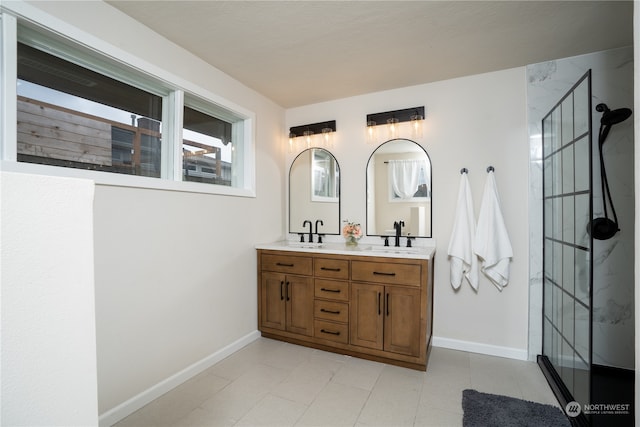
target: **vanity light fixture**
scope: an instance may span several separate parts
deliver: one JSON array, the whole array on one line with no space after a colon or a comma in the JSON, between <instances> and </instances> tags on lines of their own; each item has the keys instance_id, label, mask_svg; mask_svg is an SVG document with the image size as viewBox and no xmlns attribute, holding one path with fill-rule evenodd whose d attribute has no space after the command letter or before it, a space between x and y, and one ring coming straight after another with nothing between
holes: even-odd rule
<instances>
[{"instance_id":1,"label":"vanity light fixture","mask_svg":"<svg viewBox=\"0 0 640 427\"><path fill-rule=\"evenodd\" d=\"M422 126L425 115L425 106L416 107L366 115L367 125L367 141L373 143L377 143L377 127L381 125L387 125L388 139L394 139L400 137L401 131L399 123L410 122L411 136L413 139L422 137Z\"/></svg>"},{"instance_id":2,"label":"vanity light fixture","mask_svg":"<svg viewBox=\"0 0 640 427\"><path fill-rule=\"evenodd\" d=\"M311 124L291 127L289 130L289 152L294 152L296 148L295 145L298 137L303 137L306 148L310 148L313 145L314 135L317 135L321 138L320 145L327 147L332 147L333 143L333 134L336 130L336 120L322 122Z\"/></svg>"}]
</instances>

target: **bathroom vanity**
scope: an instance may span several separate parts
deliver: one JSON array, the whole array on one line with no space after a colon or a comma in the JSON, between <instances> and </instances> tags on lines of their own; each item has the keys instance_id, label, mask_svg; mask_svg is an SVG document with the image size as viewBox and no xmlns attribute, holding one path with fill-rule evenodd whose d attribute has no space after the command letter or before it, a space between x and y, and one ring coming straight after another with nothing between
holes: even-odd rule
<instances>
[{"instance_id":1,"label":"bathroom vanity","mask_svg":"<svg viewBox=\"0 0 640 427\"><path fill-rule=\"evenodd\" d=\"M262 336L320 349L420 370L426 370L432 331L433 307L433 268L434 248L404 248L361 246L351 249L341 244L326 244L320 247L299 247L289 241L257 246L258 265L258 323Z\"/></svg>"}]
</instances>

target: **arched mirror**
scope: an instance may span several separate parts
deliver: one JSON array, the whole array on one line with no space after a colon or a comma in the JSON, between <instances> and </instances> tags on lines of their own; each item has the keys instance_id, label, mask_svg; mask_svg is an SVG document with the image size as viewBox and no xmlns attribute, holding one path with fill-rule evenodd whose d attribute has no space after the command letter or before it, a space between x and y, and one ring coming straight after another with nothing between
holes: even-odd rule
<instances>
[{"instance_id":1,"label":"arched mirror","mask_svg":"<svg viewBox=\"0 0 640 427\"><path fill-rule=\"evenodd\" d=\"M340 234L340 171L338 163L335 158L329 151L319 148L310 148L299 154L291 165L289 176L289 233L304 233L310 230L302 224L307 220L311 221L314 225L314 233L316 221L321 219L322 223L318 223L318 232L324 234Z\"/></svg>"},{"instance_id":2,"label":"arched mirror","mask_svg":"<svg viewBox=\"0 0 640 427\"><path fill-rule=\"evenodd\" d=\"M431 162L427 153L421 146L413 141L405 139L395 139L386 142L379 146L371 155L367 165L367 236L395 235L394 222L404 221L401 236L424 237L432 237L432 197Z\"/></svg>"}]
</instances>

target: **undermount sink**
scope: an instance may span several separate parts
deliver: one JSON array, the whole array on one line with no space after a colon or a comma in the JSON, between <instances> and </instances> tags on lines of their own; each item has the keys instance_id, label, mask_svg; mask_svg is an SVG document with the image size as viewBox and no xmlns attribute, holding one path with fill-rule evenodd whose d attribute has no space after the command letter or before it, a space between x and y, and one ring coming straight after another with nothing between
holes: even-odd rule
<instances>
[{"instance_id":1,"label":"undermount sink","mask_svg":"<svg viewBox=\"0 0 640 427\"><path fill-rule=\"evenodd\" d=\"M288 241L287 244L288 246L300 248L318 248L322 247L325 243L307 242L302 242Z\"/></svg>"},{"instance_id":2,"label":"undermount sink","mask_svg":"<svg viewBox=\"0 0 640 427\"><path fill-rule=\"evenodd\" d=\"M419 247L403 247L383 246L373 245L367 248L373 252L391 253L402 254L418 254L425 251L424 249Z\"/></svg>"}]
</instances>

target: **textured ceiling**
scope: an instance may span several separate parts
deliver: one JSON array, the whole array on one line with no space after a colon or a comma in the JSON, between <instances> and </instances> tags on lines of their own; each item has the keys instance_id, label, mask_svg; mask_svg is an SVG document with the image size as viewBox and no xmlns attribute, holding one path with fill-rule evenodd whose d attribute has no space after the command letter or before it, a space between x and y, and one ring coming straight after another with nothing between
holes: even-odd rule
<instances>
[{"instance_id":1,"label":"textured ceiling","mask_svg":"<svg viewBox=\"0 0 640 427\"><path fill-rule=\"evenodd\" d=\"M214 66L286 108L368 93L498 70L624 46L632 45L633 1L316 1L137 1L127 0L108 3Z\"/></svg>"}]
</instances>

